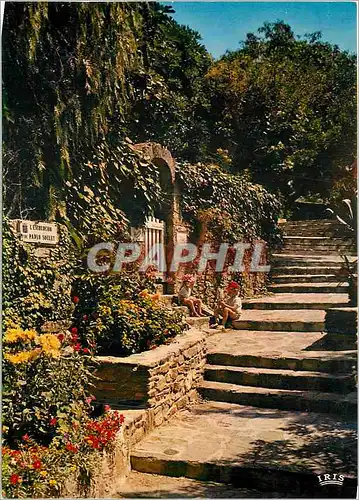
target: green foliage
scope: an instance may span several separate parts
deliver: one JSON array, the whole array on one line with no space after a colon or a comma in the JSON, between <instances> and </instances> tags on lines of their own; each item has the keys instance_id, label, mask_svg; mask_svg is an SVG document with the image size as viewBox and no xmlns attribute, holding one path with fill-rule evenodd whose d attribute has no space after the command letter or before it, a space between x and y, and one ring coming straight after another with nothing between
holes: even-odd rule
<instances>
[{"instance_id":1,"label":"green foliage","mask_svg":"<svg viewBox=\"0 0 359 500\"><path fill-rule=\"evenodd\" d=\"M113 461L116 435L120 429L125 418L116 411L108 411L98 419L94 420L89 417L89 403L77 403L70 405L66 415L61 415L53 425L55 435L49 446L41 446L35 440L26 436L16 449L5 446L2 450L2 481L3 495L7 498L46 498L68 496L71 491L71 486L76 485L76 494L80 493L83 498L90 496L91 492L89 487L93 478L98 477L105 457L108 462Z\"/></svg>"},{"instance_id":2,"label":"green foliage","mask_svg":"<svg viewBox=\"0 0 359 500\"><path fill-rule=\"evenodd\" d=\"M39 442L49 442L54 433L52 420L66 414L71 404L78 402L85 401L86 393L91 377L86 366L85 358L73 349L69 338L60 337L50 334L37 335L34 330L22 330L18 328L7 330L3 340L4 347L2 412L5 429L4 437L8 443L16 443L23 435L27 434L35 438Z\"/></svg>"},{"instance_id":3,"label":"green foliage","mask_svg":"<svg viewBox=\"0 0 359 500\"><path fill-rule=\"evenodd\" d=\"M150 192L154 191L155 185L144 191L145 176L137 173L138 156L133 155L131 159L118 138L130 134L135 141L154 139L169 146L176 154L189 150L189 155L199 154L205 128L203 120L195 119L196 109L203 107L202 76L209 68L211 60L206 50L199 42L199 35L188 28L180 26L166 14L171 10L154 3L50 4L6 4L4 23L3 58L7 70L4 76L4 144L5 201L6 213L11 217L25 217L30 209L33 218L53 218L66 216L67 200L66 182L84 187L88 171L87 165L102 155L111 162L116 175L116 199L109 197L109 204L117 206L120 185L135 181L138 203L145 202L145 207L139 207L139 212L148 210ZM70 221L76 227L77 221Z\"/></svg>"},{"instance_id":4,"label":"green foliage","mask_svg":"<svg viewBox=\"0 0 359 500\"><path fill-rule=\"evenodd\" d=\"M278 198L269 193L263 186L250 182L245 176L229 174L217 165L205 165L201 164L191 165L185 163L178 166L177 172L182 190L181 202L184 217L189 221L196 221L206 223L207 227L214 236L215 241L225 241L232 243L245 240L250 241L256 238L261 238L269 242L274 241L278 235L277 222L281 205Z\"/></svg>"},{"instance_id":5,"label":"green foliage","mask_svg":"<svg viewBox=\"0 0 359 500\"><path fill-rule=\"evenodd\" d=\"M164 307L160 302L159 295L149 293L154 289L154 282L151 278L132 273L118 275L103 276L98 278L91 276L78 282L79 300L75 314L75 324L83 343L88 345L92 348L97 347L99 353L115 355L129 355L134 353L141 352L170 341L176 335L183 332L186 326L183 320L183 314Z\"/></svg>"},{"instance_id":6,"label":"green foliage","mask_svg":"<svg viewBox=\"0 0 359 500\"><path fill-rule=\"evenodd\" d=\"M181 26L168 15L173 12L173 8L153 3L142 5L143 25L141 35L143 41L142 48L144 56L144 71L136 75L133 84L136 102L132 109L133 117L128 123L132 135L140 141L154 140L167 146L175 157L181 157L193 161L197 161L207 154L209 135L208 123L206 121L209 110L209 97L204 91L204 76L212 64L212 58L201 42L200 34L186 26Z\"/></svg>"},{"instance_id":7,"label":"green foliage","mask_svg":"<svg viewBox=\"0 0 359 500\"><path fill-rule=\"evenodd\" d=\"M11 217L23 217L18 213L20 205L32 209L32 213L39 217L54 217L63 200L63 182L78 177L84 163L91 158L91 152L108 133L113 123L122 124L127 114L132 92L127 80L129 73L139 65L141 60L136 39L136 26L140 22L137 4L115 3L92 4L82 3L68 4L45 2L41 4L11 3L6 5L4 19L3 44L3 61L7 69L4 75L4 91L6 102L4 137L8 161L17 156L16 169L11 169L9 164L5 165L8 193L15 195L17 201L14 205L11 198L6 199L7 208L12 208ZM16 188L19 177L22 184Z\"/></svg>"},{"instance_id":8,"label":"green foliage","mask_svg":"<svg viewBox=\"0 0 359 500\"><path fill-rule=\"evenodd\" d=\"M74 228L79 224L66 209L71 200L79 201L65 187L68 181L73 188L93 187L84 181L88 173L87 165L100 155L113 165L117 162L115 189L106 194L108 202L103 215L123 220L122 214L112 211L123 198L123 186L139 181L136 200L140 206L134 215L137 221L153 208L154 200L146 198L156 188L143 183L144 177L136 168L132 174L122 167L139 164L135 157L121 160L124 149L120 138L130 135L133 141L153 140L167 146L177 158L190 161L215 162L216 148L227 147L229 160L225 170L234 172L250 170L252 179L281 194L290 202L302 195L320 195L325 200L355 155L355 57L321 40L317 33L300 40L284 22L263 25L257 35L249 33L242 49L227 54L215 63L201 43L199 34L171 18L172 8L155 3L8 3L5 10L3 46L4 74L4 149L5 207L9 216L22 218L30 214L39 218L68 217Z\"/></svg>"},{"instance_id":9,"label":"green foliage","mask_svg":"<svg viewBox=\"0 0 359 500\"><path fill-rule=\"evenodd\" d=\"M73 309L71 296L72 276L77 263L69 236L64 228L59 227L60 235L60 241L59 245L51 249L51 255L47 257L37 257L34 253L34 246L20 241L8 221L3 220L3 324L7 327L12 326L33 327L38 328L46 321L70 318Z\"/></svg>"},{"instance_id":10,"label":"green foliage","mask_svg":"<svg viewBox=\"0 0 359 500\"><path fill-rule=\"evenodd\" d=\"M233 161L233 170L250 169L254 180L263 184L273 191L280 191L291 201L300 196L319 193L323 198L328 198L334 178L348 165L352 163L355 156L355 132L356 94L355 79L356 71L355 56L342 51L337 47L321 41L318 33L303 39L296 38L289 26L281 22L268 23L258 30L260 37L249 33L242 48L235 52L229 52L213 65L207 74L208 88L211 95L211 110L213 122L212 147L227 146Z\"/></svg>"}]
</instances>

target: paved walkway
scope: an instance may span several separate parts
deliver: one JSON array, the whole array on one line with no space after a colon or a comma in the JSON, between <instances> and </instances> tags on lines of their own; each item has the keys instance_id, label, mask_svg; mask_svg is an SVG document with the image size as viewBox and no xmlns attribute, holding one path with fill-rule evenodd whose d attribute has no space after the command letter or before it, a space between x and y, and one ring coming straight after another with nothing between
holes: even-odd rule
<instances>
[{"instance_id":1,"label":"paved walkway","mask_svg":"<svg viewBox=\"0 0 359 500\"><path fill-rule=\"evenodd\" d=\"M124 485L120 487L115 497L118 498L263 498L263 493L258 491L241 488L234 488L229 485L208 481L199 481L183 477L179 478L173 477L163 476L155 474L149 474L132 471L129 477ZM273 498L282 498L284 497L272 494Z\"/></svg>"},{"instance_id":2,"label":"paved walkway","mask_svg":"<svg viewBox=\"0 0 359 500\"><path fill-rule=\"evenodd\" d=\"M356 445L355 432L356 422L325 414L308 413L259 408L219 402L205 402L187 410L181 412L170 422L153 432L137 445L132 455L139 459L143 458L160 460L165 471L169 461L177 461L195 464L199 467L209 463L224 465L283 469L297 472L304 471L318 474L334 470L350 476L356 473Z\"/></svg>"},{"instance_id":3,"label":"paved walkway","mask_svg":"<svg viewBox=\"0 0 359 500\"><path fill-rule=\"evenodd\" d=\"M340 358L351 355L356 354L356 351L331 351L323 350L321 346L321 342L325 336L322 332L284 332L241 330L242 331L228 330L227 332L215 334L208 338L207 343L209 352L219 352L234 355L244 355L242 354L269 356L272 358L290 356L304 358L316 357L331 358Z\"/></svg>"}]
</instances>

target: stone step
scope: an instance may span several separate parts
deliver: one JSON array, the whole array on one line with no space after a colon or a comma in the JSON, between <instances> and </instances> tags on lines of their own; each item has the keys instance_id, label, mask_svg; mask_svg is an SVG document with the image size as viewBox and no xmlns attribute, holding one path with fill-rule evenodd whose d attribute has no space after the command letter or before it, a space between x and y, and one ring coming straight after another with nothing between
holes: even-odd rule
<instances>
[{"instance_id":1,"label":"stone step","mask_svg":"<svg viewBox=\"0 0 359 500\"><path fill-rule=\"evenodd\" d=\"M233 354L226 352L209 352L207 355L207 362L213 365L245 367L253 368L287 370L308 371L331 373L337 373L351 374L357 363L356 350L346 351L341 352L331 351L324 352L324 355L310 356L303 353L302 355L286 354L280 355L237 354Z\"/></svg>"},{"instance_id":2,"label":"stone step","mask_svg":"<svg viewBox=\"0 0 359 500\"><path fill-rule=\"evenodd\" d=\"M218 478L214 477L214 481L205 481L183 477L172 477L168 475L158 474L154 474L146 472L139 472L133 469L124 482L121 482L116 491L115 498L162 498L160 499L175 498L263 498L263 493L252 488L243 488L239 486L218 482ZM281 498L280 492L273 498Z\"/></svg>"},{"instance_id":3,"label":"stone step","mask_svg":"<svg viewBox=\"0 0 359 500\"><path fill-rule=\"evenodd\" d=\"M328 218L326 219L322 218L324 219L302 220L288 220L279 223L279 226L282 227L295 226L293 227L304 226L319 226L319 227L331 225L338 225L336 226L342 225L336 219Z\"/></svg>"},{"instance_id":4,"label":"stone step","mask_svg":"<svg viewBox=\"0 0 359 500\"><path fill-rule=\"evenodd\" d=\"M308 251L310 250L314 251L317 249L322 251L326 251L335 253L340 250L346 251L346 249L353 250L356 248L351 242L342 243L344 242L329 242L324 243L319 240L315 241L308 240L304 240L304 237L302 237L297 240L293 240L285 241L283 246L281 248L281 252L289 252L291 248L298 250Z\"/></svg>"},{"instance_id":5,"label":"stone step","mask_svg":"<svg viewBox=\"0 0 359 500\"><path fill-rule=\"evenodd\" d=\"M276 369L267 369L263 368L226 366L216 365L205 365L204 379L208 381L221 382L231 384L289 390L306 390L327 392L346 393L355 390L355 381L353 375L349 374L343 374L339 375L320 372Z\"/></svg>"},{"instance_id":6,"label":"stone step","mask_svg":"<svg viewBox=\"0 0 359 500\"><path fill-rule=\"evenodd\" d=\"M338 238L317 237L295 236L283 236L283 242L282 251L293 247L298 249L303 248L303 250L310 249L326 250L346 249L355 249L355 244L351 241L344 241Z\"/></svg>"},{"instance_id":7,"label":"stone step","mask_svg":"<svg viewBox=\"0 0 359 500\"><path fill-rule=\"evenodd\" d=\"M173 305L172 308L176 311L181 311L183 314L188 315L189 313L189 308L188 310L187 306L181 306Z\"/></svg>"},{"instance_id":8,"label":"stone step","mask_svg":"<svg viewBox=\"0 0 359 500\"><path fill-rule=\"evenodd\" d=\"M329 254L335 256L335 255L339 256L343 254L350 256L355 256L357 252L354 248L340 247L329 247L329 248L321 246L313 247L307 247L303 248L302 246L287 245L280 250L285 254L297 255L301 255L305 252L307 252L309 257L312 256L325 256Z\"/></svg>"},{"instance_id":9,"label":"stone step","mask_svg":"<svg viewBox=\"0 0 359 500\"><path fill-rule=\"evenodd\" d=\"M355 498L356 455L355 421L332 415L274 410L211 401L202 403L182 412L167 424L156 429L131 450L131 465L133 470L144 473L162 475L183 478L232 484L240 488L247 488L270 492L257 498L277 498L287 497L323 498L324 488L319 486L316 474L332 470L332 463L340 464L340 472L345 475L344 485L340 490L340 495L345 498ZM197 488L187 486L180 491L174 486L174 497L205 498L220 498L207 482L208 488L196 497ZM235 493L222 496L229 498L245 498L240 489ZM138 497L138 491L142 491L139 484L131 497ZM334 432L337 446L331 444ZM155 497L163 497L158 491ZM280 494L272 494L280 490Z\"/></svg>"},{"instance_id":10,"label":"stone step","mask_svg":"<svg viewBox=\"0 0 359 500\"><path fill-rule=\"evenodd\" d=\"M186 320L187 324L192 328L200 329L208 328L209 326L209 318L207 317L187 317Z\"/></svg>"},{"instance_id":11,"label":"stone step","mask_svg":"<svg viewBox=\"0 0 359 500\"><path fill-rule=\"evenodd\" d=\"M339 254L316 255L308 254L304 252L301 254L281 253L275 252L271 255L272 264L275 263L278 265L287 265L287 263L291 263L288 265L306 266L310 266L315 265L320 267L326 265L342 267L344 263L343 259ZM349 259L351 262L356 260L355 256L350 256Z\"/></svg>"},{"instance_id":12,"label":"stone step","mask_svg":"<svg viewBox=\"0 0 359 500\"><path fill-rule=\"evenodd\" d=\"M347 292L348 287L348 283L342 283L339 287L337 283L310 283L307 282L303 283L298 283L276 284L272 284L268 286L268 291L276 293L335 293L342 294Z\"/></svg>"},{"instance_id":13,"label":"stone step","mask_svg":"<svg viewBox=\"0 0 359 500\"><path fill-rule=\"evenodd\" d=\"M259 310L270 309L289 309L293 310L298 309L326 309L336 307L348 307L348 295L336 293L331 294L311 293L313 294L293 293L277 293L262 297L251 299L247 299L243 301L243 309L255 309Z\"/></svg>"},{"instance_id":14,"label":"stone step","mask_svg":"<svg viewBox=\"0 0 359 500\"><path fill-rule=\"evenodd\" d=\"M278 275L280 274L271 276L271 282L274 283L293 283L291 282L301 283L305 282L310 283L329 283L327 282L334 283L332 282L340 283L341 279L337 275L333 274L306 274L302 275L300 274L296 275L292 274L288 274Z\"/></svg>"},{"instance_id":15,"label":"stone step","mask_svg":"<svg viewBox=\"0 0 359 500\"><path fill-rule=\"evenodd\" d=\"M240 319L233 321L233 328L240 330L275 331L320 332L324 330L324 326L325 310L303 310L243 310Z\"/></svg>"},{"instance_id":16,"label":"stone step","mask_svg":"<svg viewBox=\"0 0 359 500\"><path fill-rule=\"evenodd\" d=\"M174 305L172 304L176 304L176 300L174 299L178 296L174 295L170 294L171 295L162 294L160 297L160 302L161 300L162 304L168 306L168 307Z\"/></svg>"},{"instance_id":17,"label":"stone step","mask_svg":"<svg viewBox=\"0 0 359 500\"><path fill-rule=\"evenodd\" d=\"M273 266L271 270L272 276L285 275L325 275L332 274L330 275L336 274L335 275L339 272L340 266L336 265L327 266L329 265L321 266L316 266L318 267L307 265L309 266Z\"/></svg>"},{"instance_id":18,"label":"stone step","mask_svg":"<svg viewBox=\"0 0 359 500\"><path fill-rule=\"evenodd\" d=\"M339 228L331 228L329 227L325 229L311 228L300 228L302 229L290 228L284 230L284 236L301 237L328 237L337 239L341 239L344 241L350 241L352 236L351 232L343 232L343 229Z\"/></svg>"},{"instance_id":19,"label":"stone step","mask_svg":"<svg viewBox=\"0 0 359 500\"><path fill-rule=\"evenodd\" d=\"M307 391L276 389L240 385L215 382L203 381L198 388L201 395L206 399L213 401L219 401L243 405L247 405L264 408L274 408L284 410L309 411L327 413L341 414L347 416L356 416L357 407L356 392L345 395L340 395L336 393L332 393L313 391Z\"/></svg>"}]
</instances>

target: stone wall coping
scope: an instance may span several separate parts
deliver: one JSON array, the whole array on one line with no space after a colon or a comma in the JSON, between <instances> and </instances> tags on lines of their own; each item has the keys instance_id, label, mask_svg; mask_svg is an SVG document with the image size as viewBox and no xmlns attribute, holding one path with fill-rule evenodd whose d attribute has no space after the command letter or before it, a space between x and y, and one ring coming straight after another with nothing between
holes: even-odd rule
<instances>
[{"instance_id":1,"label":"stone wall coping","mask_svg":"<svg viewBox=\"0 0 359 500\"><path fill-rule=\"evenodd\" d=\"M326 310L329 311L336 311L341 312L354 313L358 313L358 307L338 307L336 308L330 308Z\"/></svg>"},{"instance_id":2,"label":"stone wall coping","mask_svg":"<svg viewBox=\"0 0 359 500\"><path fill-rule=\"evenodd\" d=\"M172 355L181 353L201 341L205 340L206 336L203 331L191 330L175 337L171 343L159 346L155 349L132 355L126 357L106 356L96 356L96 360L104 364L126 364L130 366L142 366L148 368L154 367L163 362L167 361Z\"/></svg>"}]
</instances>

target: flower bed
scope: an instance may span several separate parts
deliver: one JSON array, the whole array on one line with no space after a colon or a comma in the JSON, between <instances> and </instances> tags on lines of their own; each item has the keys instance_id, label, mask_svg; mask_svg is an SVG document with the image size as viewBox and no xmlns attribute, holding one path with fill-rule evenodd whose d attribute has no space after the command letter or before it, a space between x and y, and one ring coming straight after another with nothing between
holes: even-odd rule
<instances>
[{"instance_id":1,"label":"flower bed","mask_svg":"<svg viewBox=\"0 0 359 500\"><path fill-rule=\"evenodd\" d=\"M104 406L104 414L94 419L94 396L89 395L91 359L79 345L77 335L71 333L55 335L50 333L40 334L33 330L23 330L15 327L6 332L3 339L4 362L3 367L4 388L3 393L3 468L2 481L4 497L15 498L61 496L70 480L75 483L78 490L85 493L90 491L94 476L105 455L110 456L115 453L116 440L125 418L118 412L110 411L110 406Z\"/></svg>"},{"instance_id":2,"label":"flower bed","mask_svg":"<svg viewBox=\"0 0 359 500\"><path fill-rule=\"evenodd\" d=\"M122 356L130 355L148 350L169 342L177 335L181 333L187 328L182 311L177 311L164 307L160 300L160 294L151 293L154 287L154 283L149 281L144 282L135 277L128 277L124 273L119 276L108 276L100 277L92 281L82 281L78 286L80 290L75 312L75 318L72 331L79 336L81 343L88 349L99 354L106 354ZM143 289L144 284L147 284L147 288Z\"/></svg>"}]
</instances>

